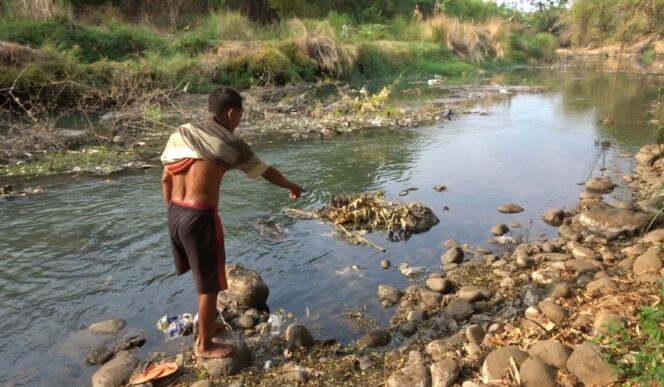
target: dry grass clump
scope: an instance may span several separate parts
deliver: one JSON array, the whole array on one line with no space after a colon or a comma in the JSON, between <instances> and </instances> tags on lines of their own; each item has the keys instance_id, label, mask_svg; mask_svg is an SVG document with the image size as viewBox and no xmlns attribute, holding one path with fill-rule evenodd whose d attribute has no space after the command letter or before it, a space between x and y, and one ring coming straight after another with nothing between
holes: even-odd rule
<instances>
[{"instance_id":1,"label":"dry grass clump","mask_svg":"<svg viewBox=\"0 0 664 387\"><path fill-rule=\"evenodd\" d=\"M65 2L56 0L7 0L4 6L8 16L16 18L45 20L57 18L70 17L70 10Z\"/></svg>"},{"instance_id":2,"label":"dry grass clump","mask_svg":"<svg viewBox=\"0 0 664 387\"><path fill-rule=\"evenodd\" d=\"M330 74L339 75L348 73L352 68L358 56L358 51L356 47L351 45L339 45L337 41L336 34L332 26L327 22L318 22L308 26L301 19L293 18L286 25L287 35L295 41L300 51L309 58L313 59L321 70Z\"/></svg>"},{"instance_id":3,"label":"dry grass clump","mask_svg":"<svg viewBox=\"0 0 664 387\"><path fill-rule=\"evenodd\" d=\"M425 21L422 26L422 31L423 37L433 41L443 42L454 54L471 61L475 63L481 63L487 58L494 58L502 55L502 50L499 48L498 37L502 29L500 20L491 19L483 24L478 23L462 22L455 18L451 18L445 15L438 15Z\"/></svg>"}]
</instances>

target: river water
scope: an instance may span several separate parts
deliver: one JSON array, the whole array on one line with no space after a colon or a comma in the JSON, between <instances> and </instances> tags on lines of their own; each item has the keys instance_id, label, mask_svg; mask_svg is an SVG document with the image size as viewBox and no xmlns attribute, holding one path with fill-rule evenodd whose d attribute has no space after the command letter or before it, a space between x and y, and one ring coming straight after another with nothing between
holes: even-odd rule
<instances>
[{"instance_id":1,"label":"river water","mask_svg":"<svg viewBox=\"0 0 664 387\"><path fill-rule=\"evenodd\" d=\"M309 191L300 201L291 202L286 192L232 171L224 180L220 210L225 229L228 261L238 262L260 272L270 288L269 304L273 310L283 309L311 328L317 337L333 337L345 344L363 332L353 328L343 313L366 307L366 316L384 326L394 310L380 308L375 292L379 283L405 287L411 282L394 267L400 263L428 268L429 272L439 269L442 242L450 238L475 246L485 246L492 225L516 221L524 225L509 235L533 240L543 234L554 236L556 230L540 221L540 214L549 207L573 207L582 188L577 184L595 175L607 174L617 181L633 167L632 155L644 144L656 140L656 130L647 113L663 77L653 74L600 72L590 65L559 70L524 70L476 80L481 83L501 81L544 85L550 87L545 93L515 95L500 100L471 103L468 108L489 114L459 115L431 126L404 130L379 130L322 140L270 143L254 147L259 155ZM97 321L118 316L129 321L127 331L145 331L149 341L138 353L145 358L152 351L174 352L188 341L166 342L154 325L161 315L196 311L196 297L190 274L178 277L174 273L167 236L166 219L159 186L160 170L103 178L60 177L43 194L0 202L0 320L4 327L0 332L0 385L87 385L96 367L85 365L85 354L100 341L80 330ZM397 200L424 202L440 217L440 223L428 232L401 242L389 242L386 235L371 234L366 237L387 249L386 254L365 246L353 246L333 237L329 226L312 221L293 221L280 212L284 208L316 209L333 195L380 190ZM497 213L497 205L514 202L527 210L515 216ZM608 129L596 123L607 111L614 111L616 124ZM628 191L619 187L611 198L628 199ZM384 271L379 264L384 257L392 261L392 268ZM403 198L397 193L409 187L419 188ZM358 265L361 269L340 275L350 265ZM435 192L434 185L447 185L447 192ZM611 141L610 149L602 149L599 142Z\"/></svg>"}]
</instances>

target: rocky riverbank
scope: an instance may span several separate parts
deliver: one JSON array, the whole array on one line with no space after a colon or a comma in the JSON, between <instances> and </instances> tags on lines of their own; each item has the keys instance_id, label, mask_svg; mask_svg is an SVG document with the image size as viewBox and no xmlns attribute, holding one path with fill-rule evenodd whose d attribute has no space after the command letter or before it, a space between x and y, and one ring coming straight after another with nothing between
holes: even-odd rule
<instances>
[{"instance_id":1,"label":"rocky riverbank","mask_svg":"<svg viewBox=\"0 0 664 387\"><path fill-rule=\"evenodd\" d=\"M587 182L576 208L553 209L542 215L544 221L558 228L558 238L523 242L500 254L486 249L472 249L454 240L445 241L440 270L404 290L381 284L376 293L382 306L396 309L389 326L370 330L357 341L345 346L328 338L314 337L305 326L293 324L276 336L279 327L271 326L265 304L269 291L258 274L234 265L228 268L232 292L221 294L226 308L222 313L234 329L218 335L220 340L235 343L241 350L230 360L200 361L188 350L170 359L156 353L154 361L174 360L181 366L177 376L153 385L226 385L237 386L269 385L453 386L508 385L549 386L606 385L652 381L662 361L661 341L647 335L664 332L664 322L660 316L645 322L649 315L661 316L664 269L664 218L658 211L664 199L661 188L664 183L664 161L657 146L649 145L638 151L634 173L623 177L632 192L633 201L604 203L603 196L613 190L615 181L598 176ZM127 380L140 360L122 351L100 368L92 379L95 386L119 385ZM519 205L511 204L498 207L508 223L511 214L524 210ZM494 234L509 232L509 226L497 225ZM102 375L114 375L112 383Z\"/></svg>"}]
</instances>

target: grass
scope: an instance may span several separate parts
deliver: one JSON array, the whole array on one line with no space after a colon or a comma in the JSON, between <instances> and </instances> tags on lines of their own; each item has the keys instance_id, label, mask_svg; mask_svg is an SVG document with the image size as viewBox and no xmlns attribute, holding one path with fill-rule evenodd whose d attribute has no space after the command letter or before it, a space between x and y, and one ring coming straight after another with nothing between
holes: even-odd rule
<instances>
[{"instance_id":1,"label":"grass","mask_svg":"<svg viewBox=\"0 0 664 387\"><path fill-rule=\"evenodd\" d=\"M656 304L640 307L637 316L637 329L630 330L625 327L610 327L610 334L606 336L600 336L596 341L602 343L606 351L605 359L626 379L639 385L664 385L664 367L660 366L664 363L664 303L660 300ZM664 282L659 296L664 298Z\"/></svg>"}]
</instances>

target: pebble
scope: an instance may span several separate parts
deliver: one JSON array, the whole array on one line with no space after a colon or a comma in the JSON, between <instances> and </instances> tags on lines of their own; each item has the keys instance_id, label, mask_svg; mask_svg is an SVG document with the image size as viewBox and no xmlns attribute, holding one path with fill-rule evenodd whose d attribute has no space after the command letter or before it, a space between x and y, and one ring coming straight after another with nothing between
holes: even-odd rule
<instances>
[{"instance_id":1,"label":"pebble","mask_svg":"<svg viewBox=\"0 0 664 387\"><path fill-rule=\"evenodd\" d=\"M378 290L378 297L380 302L383 307L388 307L397 304L401 299L403 295L402 291L395 287L386 285L379 285Z\"/></svg>"},{"instance_id":2,"label":"pebble","mask_svg":"<svg viewBox=\"0 0 664 387\"><path fill-rule=\"evenodd\" d=\"M473 314L474 310L472 306L469 301L464 299L456 298L449 303L446 308L447 314L456 320L465 320Z\"/></svg>"},{"instance_id":3,"label":"pebble","mask_svg":"<svg viewBox=\"0 0 664 387\"><path fill-rule=\"evenodd\" d=\"M493 226L491 229L491 233L496 236L501 236L509 232L509 228L504 224L500 224Z\"/></svg>"},{"instance_id":4,"label":"pebble","mask_svg":"<svg viewBox=\"0 0 664 387\"><path fill-rule=\"evenodd\" d=\"M539 303L538 306L542 313L550 320L557 324L559 324L567 318L567 314L566 310L559 305L552 301L548 300L544 300Z\"/></svg>"},{"instance_id":5,"label":"pebble","mask_svg":"<svg viewBox=\"0 0 664 387\"><path fill-rule=\"evenodd\" d=\"M571 252L574 257L575 258L579 259L598 260L599 258L595 252L591 249L581 245L576 245L572 250Z\"/></svg>"},{"instance_id":6,"label":"pebble","mask_svg":"<svg viewBox=\"0 0 664 387\"><path fill-rule=\"evenodd\" d=\"M610 311L603 310L598 313L595 319L594 324L594 330L596 334L610 335L612 329L618 329L624 326L624 319L619 315Z\"/></svg>"},{"instance_id":7,"label":"pebble","mask_svg":"<svg viewBox=\"0 0 664 387\"><path fill-rule=\"evenodd\" d=\"M128 352L123 351L123 352L118 353L116 357L105 364L94 373L92 377L92 387L101 387L122 386L126 384L135 369L139 363L139 359Z\"/></svg>"},{"instance_id":8,"label":"pebble","mask_svg":"<svg viewBox=\"0 0 664 387\"><path fill-rule=\"evenodd\" d=\"M375 363L371 357L367 356L363 356L359 358L358 362L358 366L361 371L367 371L374 367Z\"/></svg>"},{"instance_id":9,"label":"pebble","mask_svg":"<svg viewBox=\"0 0 664 387\"><path fill-rule=\"evenodd\" d=\"M520 206L516 204L511 203L509 204L505 204L498 207L498 211L502 213L511 214L519 213L524 211L524 209Z\"/></svg>"},{"instance_id":10,"label":"pebble","mask_svg":"<svg viewBox=\"0 0 664 387\"><path fill-rule=\"evenodd\" d=\"M529 350L529 355L534 358L537 358L557 368L564 369L566 366L567 361L572 352L572 348L555 340L543 340L535 343Z\"/></svg>"},{"instance_id":11,"label":"pebble","mask_svg":"<svg viewBox=\"0 0 664 387\"><path fill-rule=\"evenodd\" d=\"M362 350L370 348L374 348L384 346L388 344L391 340L391 336L389 332L390 331L378 329L370 332L366 334L358 340L358 349Z\"/></svg>"},{"instance_id":12,"label":"pebble","mask_svg":"<svg viewBox=\"0 0 664 387\"><path fill-rule=\"evenodd\" d=\"M456 240L452 239L449 239L442 243L442 246L448 249L450 249L454 248L458 246L458 242Z\"/></svg>"},{"instance_id":13,"label":"pebble","mask_svg":"<svg viewBox=\"0 0 664 387\"><path fill-rule=\"evenodd\" d=\"M565 217L565 212L561 209L557 208L555 209L550 209L543 213L542 217L543 221L549 225L557 227L562 224Z\"/></svg>"},{"instance_id":14,"label":"pebble","mask_svg":"<svg viewBox=\"0 0 664 387\"><path fill-rule=\"evenodd\" d=\"M420 310L415 310L417 311L409 311L407 316L407 320L409 321L413 321L418 322L423 320L427 317L425 312Z\"/></svg>"},{"instance_id":15,"label":"pebble","mask_svg":"<svg viewBox=\"0 0 664 387\"><path fill-rule=\"evenodd\" d=\"M662 258L663 254L661 246L653 246L648 249L645 253L637 257L632 268L633 272L638 275L648 273L654 273L659 272L663 265Z\"/></svg>"},{"instance_id":16,"label":"pebble","mask_svg":"<svg viewBox=\"0 0 664 387\"><path fill-rule=\"evenodd\" d=\"M310 332L304 325L298 324L290 324L286 330L285 335L286 342L289 349L298 348L310 348L315 344L315 340Z\"/></svg>"},{"instance_id":17,"label":"pebble","mask_svg":"<svg viewBox=\"0 0 664 387\"><path fill-rule=\"evenodd\" d=\"M464 286L459 289L458 298L466 300L472 302L478 301L484 299L484 295L481 289L474 286Z\"/></svg>"},{"instance_id":18,"label":"pebble","mask_svg":"<svg viewBox=\"0 0 664 387\"><path fill-rule=\"evenodd\" d=\"M508 225L509 228L512 229L517 229L522 227L522 225L520 223L516 222L510 222Z\"/></svg>"},{"instance_id":19,"label":"pebble","mask_svg":"<svg viewBox=\"0 0 664 387\"><path fill-rule=\"evenodd\" d=\"M511 289L516 285L516 281L512 278L511 277L507 277L500 281L500 287Z\"/></svg>"},{"instance_id":20,"label":"pebble","mask_svg":"<svg viewBox=\"0 0 664 387\"><path fill-rule=\"evenodd\" d=\"M441 256L441 261L443 265L451 264L454 263L458 264L462 262L464 257L464 252L459 246L451 248Z\"/></svg>"},{"instance_id":21,"label":"pebble","mask_svg":"<svg viewBox=\"0 0 664 387\"><path fill-rule=\"evenodd\" d=\"M470 325L466 330L466 337L469 343L480 345L484 339L486 334L483 328L479 325Z\"/></svg>"},{"instance_id":22,"label":"pebble","mask_svg":"<svg viewBox=\"0 0 664 387\"><path fill-rule=\"evenodd\" d=\"M524 386L529 387L551 387L556 385L556 379L557 375L555 369L549 365L538 359L531 358L524 361L519 370L521 381Z\"/></svg>"},{"instance_id":23,"label":"pebble","mask_svg":"<svg viewBox=\"0 0 664 387\"><path fill-rule=\"evenodd\" d=\"M413 335L417 330L417 326L415 322L413 321L408 321L399 328L399 330L404 336L408 337Z\"/></svg>"},{"instance_id":24,"label":"pebble","mask_svg":"<svg viewBox=\"0 0 664 387\"><path fill-rule=\"evenodd\" d=\"M381 260L380 264L383 269L389 269L391 265L391 262L389 260L385 259L384 259L382 260Z\"/></svg>"},{"instance_id":25,"label":"pebble","mask_svg":"<svg viewBox=\"0 0 664 387\"><path fill-rule=\"evenodd\" d=\"M549 294L549 297L553 299L563 298L567 298L571 296L571 290L568 284L563 282L564 283L559 283L555 285L554 286L551 290Z\"/></svg>"},{"instance_id":26,"label":"pebble","mask_svg":"<svg viewBox=\"0 0 664 387\"><path fill-rule=\"evenodd\" d=\"M102 364L108 361L114 356L114 352L109 349L105 347L101 347L94 350L87 355L86 359L89 364L96 365Z\"/></svg>"},{"instance_id":27,"label":"pebble","mask_svg":"<svg viewBox=\"0 0 664 387\"><path fill-rule=\"evenodd\" d=\"M250 315L243 315L234 321L234 322L236 326L242 329L251 329L255 326L256 322L254 318Z\"/></svg>"},{"instance_id":28,"label":"pebble","mask_svg":"<svg viewBox=\"0 0 664 387\"><path fill-rule=\"evenodd\" d=\"M614 293L619 291L619 290L615 282L610 278L606 277L602 277L593 281L588 284L586 288L589 293L596 293L609 294Z\"/></svg>"},{"instance_id":29,"label":"pebble","mask_svg":"<svg viewBox=\"0 0 664 387\"><path fill-rule=\"evenodd\" d=\"M452 289L452 285L450 280L443 278L428 278L425 283L427 288L431 290L436 292L446 294L444 293L449 293Z\"/></svg>"}]
</instances>

